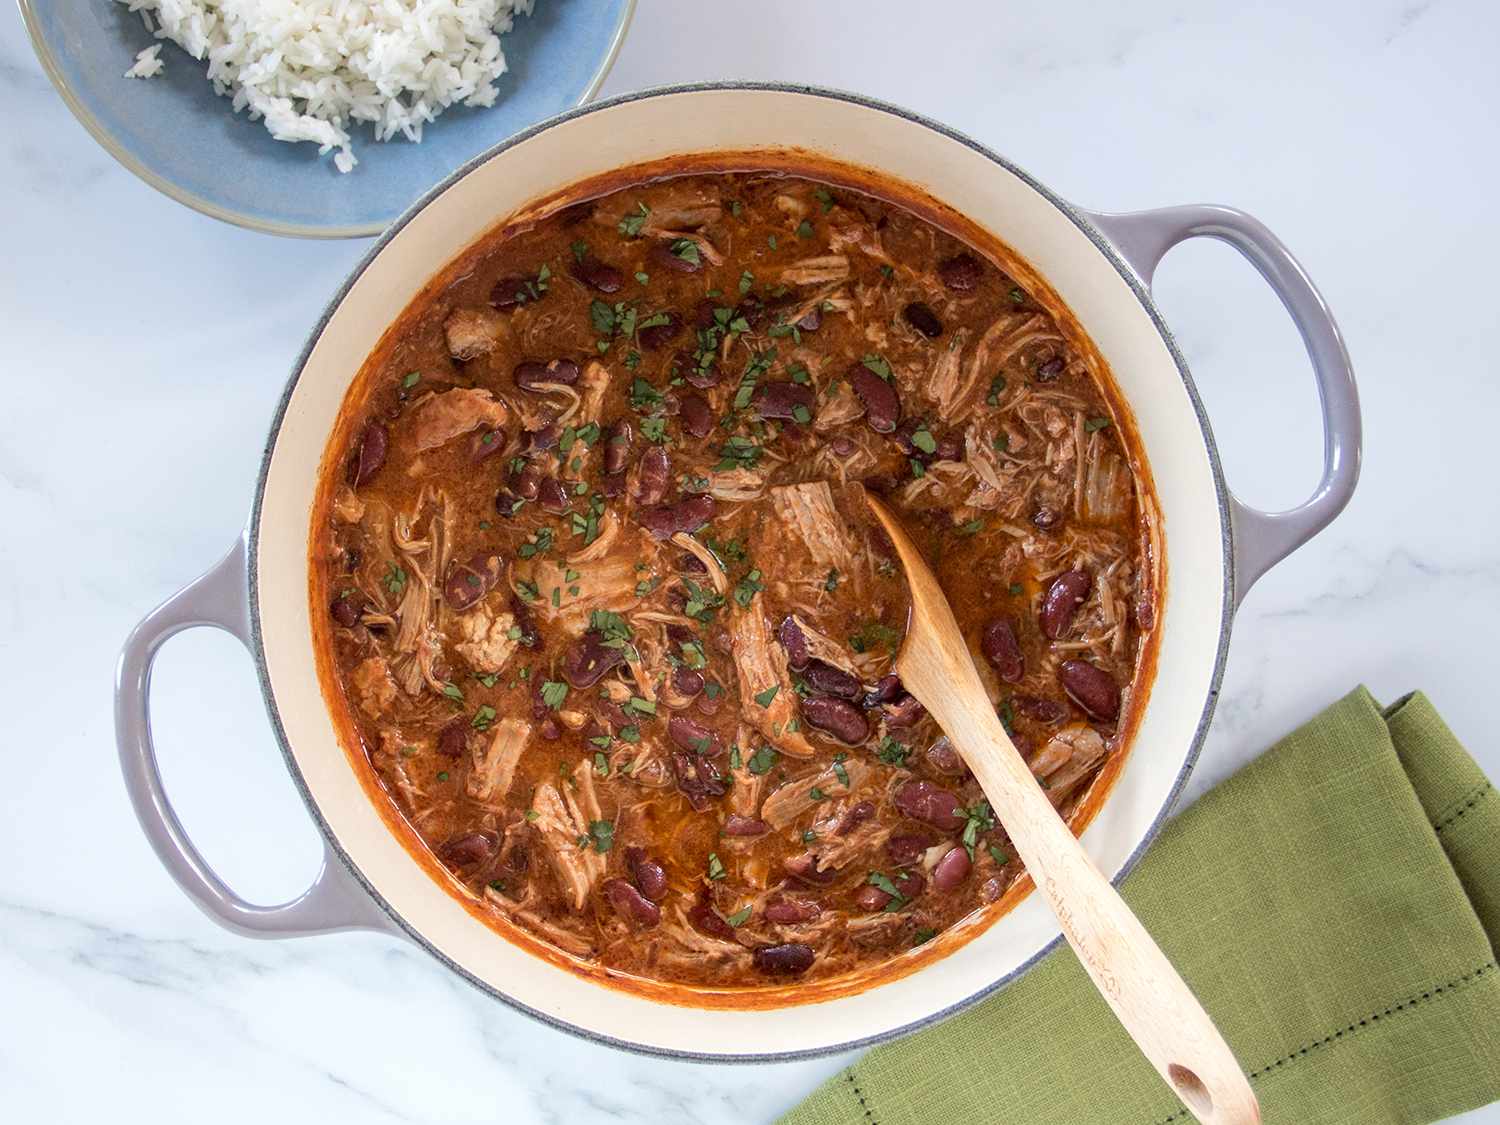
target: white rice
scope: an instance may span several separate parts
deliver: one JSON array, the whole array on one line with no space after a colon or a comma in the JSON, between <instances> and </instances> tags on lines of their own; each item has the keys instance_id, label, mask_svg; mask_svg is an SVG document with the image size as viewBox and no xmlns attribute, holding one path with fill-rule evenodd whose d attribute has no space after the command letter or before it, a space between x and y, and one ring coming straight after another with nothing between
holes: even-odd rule
<instances>
[{"instance_id":1,"label":"white rice","mask_svg":"<svg viewBox=\"0 0 1500 1125\"><path fill-rule=\"evenodd\" d=\"M399 135L420 143L423 127L452 105L490 106L497 96L494 81L508 69L499 36L511 29L515 13L529 14L536 0L117 0L137 12L158 38L171 39L196 59L208 61L207 75L218 95L231 97L235 112L245 110L279 140L314 142L323 154L336 149L334 163L342 173L355 167L350 131L355 122L369 122L375 139L388 140ZM150 78L164 69L157 44L141 52L126 77Z\"/></svg>"}]
</instances>

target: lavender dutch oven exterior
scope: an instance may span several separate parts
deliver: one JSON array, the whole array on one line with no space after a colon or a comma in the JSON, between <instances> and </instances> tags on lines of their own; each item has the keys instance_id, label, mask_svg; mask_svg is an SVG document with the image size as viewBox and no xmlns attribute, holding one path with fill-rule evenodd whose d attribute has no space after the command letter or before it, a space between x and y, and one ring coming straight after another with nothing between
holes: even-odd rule
<instances>
[{"instance_id":1,"label":"lavender dutch oven exterior","mask_svg":"<svg viewBox=\"0 0 1500 1125\"><path fill-rule=\"evenodd\" d=\"M303 352L273 424L247 532L218 565L147 616L127 640L119 666L116 701L117 736L127 789L151 845L184 891L217 922L245 936L279 938L367 928L412 940L489 994L555 1026L639 1052L718 1061L787 1059L832 1052L888 1039L957 1011L1024 971L1059 940L1055 921L1035 895L950 956L902 979L814 1006L756 1011L701 1010L660 1004L578 979L510 945L468 914L413 863L380 822L337 743L312 670L306 587L306 547L312 482L324 441L350 380L380 332L427 278L494 221L529 200L600 170L681 152L799 146L913 182L995 232L1031 262L1069 303L1109 362L1137 418L1162 502L1168 572L1160 666L1132 756L1084 842L1101 868L1118 881L1153 838L1196 759L1218 692L1234 609L1256 578L1328 524L1349 500L1358 474L1361 435L1357 394L1347 353L1327 306L1286 248L1259 221L1229 207L1191 206L1124 214L1086 212L1059 199L1002 158L933 122L849 94L787 86L711 85L671 88L625 97L557 118L496 147L427 193L377 243L330 305ZM326 859L311 888L292 902L265 907L243 901L209 869L181 827L162 788L150 735L148 692L153 657L167 637L201 624L238 636L256 660L270 717L290 770L326 842ZM1323 475L1308 502L1287 512L1264 513L1239 503L1225 485L1208 423L1188 372L1149 296L1153 271L1170 247L1205 235L1228 242L1252 262L1276 292L1304 338L1320 394L1326 443ZM776 1044L776 1049L746 1054L745 1044Z\"/></svg>"}]
</instances>

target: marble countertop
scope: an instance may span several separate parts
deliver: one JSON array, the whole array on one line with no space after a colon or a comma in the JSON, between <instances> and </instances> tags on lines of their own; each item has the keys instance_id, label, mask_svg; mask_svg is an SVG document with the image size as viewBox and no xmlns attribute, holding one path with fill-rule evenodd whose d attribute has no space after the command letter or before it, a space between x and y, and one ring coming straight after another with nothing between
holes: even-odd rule
<instances>
[{"instance_id":1,"label":"marble countertop","mask_svg":"<svg viewBox=\"0 0 1500 1125\"><path fill-rule=\"evenodd\" d=\"M371 934L257 944L216 929L167 880L129 813L114 760L110 692L116 648L140 615L218 557L241 528L268 418L307 329L366 244L285 241L224 226L170 202L117 166L74 121L42 75L14 12L0 18L0 89L12 111L0 141L1 290L8 397L0 425L0 657L9 714L0 825L0 1080L9 1121L299 1121L744 1123L772 1120L844 1060L745 1069L677 1064L610 1052L537 1025L480 995L413 948ZM1344 517L1260 583L1240 613L1220 707L1187 801L1359 681L1385 699L1421 686L1497 778L1500 748L1486 732L1496 657L1486 629L1500 610L1500 532L1488 458L1500 409L1500 370L1484 328L1495 326L1495 121L1500 118L1500 8L1483 0L1341 0L1313 5L1146 0L1136 3L757 4L754 19L686 0L645 0L605 93L672 81L733 77L806 81L863 91L938 117L1003 152L1071 200L1111 210L1200 201L1238 204L1265 220L1298 254L1339 316L1359 373L1367 430L1365 478ZM159 662L155 696L159 745L173 799L212 863L247 897L273 902L301 890L318 863L318 842L273 746L247 657L230 638L202 629L172 642ZM1156 292L1206 397L1233 486L1265 508L1297 503L1315 479L1321 455L1314 392L1296 334L1254 272L1223 246L1196 243L1174 251L1160 271ZM1495 1106L1464 1120L1500 1123Z\"/></svg>"}]
</instances>

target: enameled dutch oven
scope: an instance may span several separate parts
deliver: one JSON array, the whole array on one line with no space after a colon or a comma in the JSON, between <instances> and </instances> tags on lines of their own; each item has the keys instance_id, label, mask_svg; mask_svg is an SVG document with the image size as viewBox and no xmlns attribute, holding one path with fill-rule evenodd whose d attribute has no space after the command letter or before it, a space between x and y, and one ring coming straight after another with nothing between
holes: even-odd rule
<instances>
[{"instance_id":1,"label":"enameled dutch oven","mask_svg":"<svg viewBox=\"0 0 1500 1125\"><path fill-rule=\"evenodd\" d=\"M935 1021L994 990L1029 967L1058 940L1059 929L1043 901L1032 895L978 937L915 973L807 1007L707 1009L661 1002L585 980L502 939L431 879L384 824L341 748L315 672L308 594L309 519L321 456L348 387L377 340L427 280L500 219L575 182L621 167L686 153L797 148L909 182L999 236L1051 284L1093 338L1132 409L1159 493L1167 573L1157 674L1125 768L1083 841L1101 870L1118 880L1152 839L1195 761L1220 686L1234 609L1255 579L1330 522L1351 496L1359 469L1360 417L1349 359L1329 309L1284 246L1254 218L1223 206L1188 206L1125 214L1098 214L1069 205L996 154L936 123L853 95L791 86L713 85L671 88L617 99L561 116L505 143L460 169L416 203L376 244L329 304L294 369L270 431L247 531L221 563L146 617L124 646L117 682L117 735L128 791L151 844L180 886L216 921L248 937L286 937L368 928L413 941L485 992L556 1026L640 1052L716 1060L786 1059L866 1045ZM150 734L147 697L153 655L169 636L194 625L213 625L236 635L253 653L274 732L296 783L326 841L327 859L311 888L290 903L263 907L243 901L206 865L176 819L160 781ZM1249 259L1277 293L1303 335L1321 395L1325 441L1324 476L1305 505L1274 515L1247 508L1229 492L1194 384L1149 295L1153 270L1168 248L1197 235L1223 239Z\"/></svg>"}]
</instances>

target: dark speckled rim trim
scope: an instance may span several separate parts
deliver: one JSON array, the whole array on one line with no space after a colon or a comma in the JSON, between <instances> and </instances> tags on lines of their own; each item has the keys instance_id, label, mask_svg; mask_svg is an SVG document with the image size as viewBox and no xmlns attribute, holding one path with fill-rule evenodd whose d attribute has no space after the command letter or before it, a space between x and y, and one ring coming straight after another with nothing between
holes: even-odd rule
<instances>
[{"instance_id":1,"label":"dark speckled rim trim","mask_svg":"<svg viewBox=\"0 0 1500 1125\"><path fill-rule=\"evenodd\" d=\"M921 125L969 148L1021 180L1073 222L1115 269L1158 331L1175 364L1198 420L1213 479L1221 522L1225 582L1217 647L1209 690L1191 744L1168 796L1140 841L1112 881L1118 884L1132 869L1159 832L1197 761L1219 694L1226 662L1235 598L1229 495L1209 421L1184 359L1147 290L1113 245L1070 205L1012 163L967 136L913 112L860 95L819 87L774 83L722 82L659 87L617 97L559 115L503 142L459 168L421 197L381 236L335 294L308 336L276 411L263 454L249 526L248 574L252 653L273 730L295 784L325 840L351 875L408 938L482 992L548 1025L591 1041L648 1056L716 1063L765 1063L811 1059L872 1046L932 1025L981 1000L1024 973L1061 943L1061 934L1024 963L963 1000L888 1032L799 1051L721 1054L669 1050L635 1043L584 1029L526 1006L477 978L447 957L406 921L363 876L336 839L302 776L282 725L265 658L258 591L259 527L270 465L288 406L311 352L336 309L388 243L432 201L475 168L542 131L584 115L651 98L710 91L769 91L851 103Z\"/></svg>"}]
</instances>

